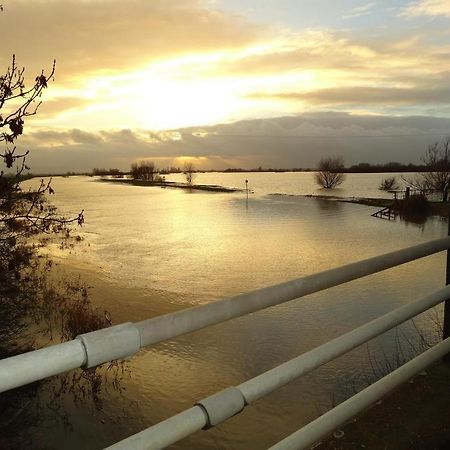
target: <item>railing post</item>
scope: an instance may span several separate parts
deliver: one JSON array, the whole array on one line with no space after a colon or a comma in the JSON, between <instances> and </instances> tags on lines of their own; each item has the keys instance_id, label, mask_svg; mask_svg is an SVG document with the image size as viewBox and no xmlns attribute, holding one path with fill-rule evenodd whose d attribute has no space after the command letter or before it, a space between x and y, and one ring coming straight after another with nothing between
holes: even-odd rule
<instances>
[{"instance_id":1,"label":"railing post","mask_svg":"<svg viewBox=\"0 0 450 450\"><path fill-rule=\"evenodd\" d=\"M443 339L450 337L450 299L447 299L444 304L444 312L443 333ZM447 250L446 269L446 285L450 285L450 249ZM450 204L448 210L448 234L450 237ZM450 355L446 355L445 360L448 363L450 363Z\"/></svg>"},{"instance_id":2,"label":"railing post","mask_svg":"<svg viewBox=\"0 0 450 450\"><path fill-rule=\"evenodd\" d=\"M404 199L407 199L405 200L409 199L410 195L410 187L406 187L404 197Z\"/></svg>"}]
</instances>

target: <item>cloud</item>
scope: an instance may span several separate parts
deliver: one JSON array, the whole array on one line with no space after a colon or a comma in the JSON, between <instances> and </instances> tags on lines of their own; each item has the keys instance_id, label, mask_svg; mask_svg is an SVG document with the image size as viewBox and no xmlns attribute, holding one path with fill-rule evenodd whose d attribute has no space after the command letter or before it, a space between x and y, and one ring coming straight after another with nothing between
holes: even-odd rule
<instances>
[{"instance_id":1,"label":"cloud","mask_svg":"<svg viewBox=\"0 0 450 450\"><path fill-rule=\"evenodd\" d=\"M429 16L441 16L450 17L450 4L448 0L420 0L412 3L402 10L401 15L406 16L412 17Z\"/></svg>"},{"instance_id":2,"label":"cloud","mask_svg":"<svg viewBox=\"0 0 450 450\"><path fill-rule=\"evenodd\" d=\"M52 100L45 100L39 108L39 116L47 118L56 116L64 112L75 110L88 106L95 102L91 99L87 99L80 97L59 97Z\"/></svg>"},{"instance_id":3,"label":"cloud","mask_svg":"<svg viewBox=\"0 0 450 450\"><path fill-rule=\"evenodd\" d=\"M218 72L239 75L265 75L290 71L311 70L355 70L364 69L370 59L378 57L377 53L368 43L361 43L345 34L323 30L309 30L301 33L292 33L283 40L279 39L273 46L268 46L266 50L253 54L244 54L232 59L218 61L218 68L210 68Z\"/></svg>"},{"instance_id":4,"label":"cloud","mask_svg":"<svg viewBox=\"0 0 450 450\"><path fill-rule=\"evenodd\" d=\"M450 82L449 84L431 87L396 88L384 87L358 86L347 86L343 88L333 88L313 90L308 92L286 92L271 94L253 94L252 97L259 98L275 98L290 101L301 101L310 104L314 104L324 106L363 105L367 106L374 105L389 105L390 108L399 105L434 104L450 104Z\"/></svg>"},{"instance_id":5,"label":"cloud","mask_svg":"<svg viewBox=\"0 0 450 450\"><path fill-rule=\"evenodd\" d=\"M364 115L330 112L325 112L267 119L255 119L198 128L192 127L164 132L159 140L154 133L147 130L127 130L85 132L76 129L63 131L42 130L24 135L20 144L31 150L30 162L33 172L91 171L95 167L117 167L126 171L134 160L153 159L160 168L180 164L181 158L188 156L195 159L197 167L205 169L236 167L252 168L260 166L267 167L313 167L322 156L342 155L347 165L361 162L380 163L392 161L408 162L418 162L428 144L446 135L450 127L450 119L419 116L401 117Z\"/></svg>"},{"instance_id":6,"label":"cloud","mask_svg":"<svg viewBox=\"0 0 450 450\"><path fill-rule=\"evenodd\" d=\"M389 113L394 105L410 105L416 112L425 113L429 107L445 106L448 98L444 81L450 72L450 46L448 30L436 27L420 28L391 27L380 34L379 30L371 31L311 29L298 31L258 25L240 16L215 9L215 3L202 0L131 0L126 2L115 0L17 0L8 4L6 10L0 17L3 34L2 56L16 51L19 62L26 64L28 73L38 70L42 64L57 58L56 83L51 83L38 116L32 123L47 127L99 129L116 128L148 128L161 129L255 117L266 117L299 112L298 104L285 102L286 98L303 98L303 107L321 109L334 105L357 111L368 104L376 106L375 112ZM366 14L375 7L375 2L367 2L349 12L355 15Z\"/></svg>"},{"instance_id":7,"label":"cloud","mask_svg":"<svg viewBox=\"0 0 450 450\"><path fill-rule=\"evenodd\" d=\"M450 45L444 39L438 40L440 30L435 29L428 33L411 33L399 32L394 36L383 36L366 34L362 35L345 32L311 31L292 35L285 41L256 54L241 55L233 59L220 60L209 66L211 77L215 72L226 76L255 78L253 91L260 78L262 86L264 80L272 81L272 75L278 82L277 86L274 80L272 87L267 84L267 93L292 90L292 85L297 83L298 89L309 90L319 87L346 87L350 90L359 85L373 87L382 86L390 88L418 88L428 86L431 90L435 84L447 80L450 72ZM310 79L302 80L302 74L310 75Z\"/></svg>"},{"instance_id":8,"label":"cloud","mask_svg":"<svg viewBox=\"0 0 450 450\"><path fill-rule=\"evenodd\" d=\"M80 2L76 0L17 0L8 3L0 17L2 32L2 58L0 62L6 65L8 55L16 54L20 64L25 64L31 76L46 66L50 66L53 59L57 60L57 80L68 77L75 77L88 72L109 73L146 65L157 60L169 59L175 56L244 46L261 35L262 29L250 23L238 15L206 8L200 0L167 1L163 0L109 0Z\"/></svg>"},{"instance_id":9,"label":"cloud","mask_svg":"<svg viewBox=\"0 0 450 450\"><path fill-rule=\"evenodd\" d=\"M355 7L350 10L344 15L343 14L343 19L350 19L362 16L369 15L374 7L375 6L375 2L369 2L369 3L356 7Z\"/></svg>"},{"instance_id":10,"label":"cloud","mask_svg":"<svg viewBox=\"0 0 450 450\"><path fill-rule=\"evenodd\" d=\"M60 131L52 130L42 130L33 132L22 140L21 143L25 143L29 145L36 145L44 148L53 147L51 148L60 147L66 147L75 146L79 144L92 144L97 145L103 141L100 133L92 133L77 129L73 129L71 130Z\"/></svg>"},{"instance_id":11,"label":"cloud","mask_svg":"<svg viewBox=\"0 0 450 450\"><path fill-rule=\"evenodd\" d=\"M204 167L220 167L227 164L286 166L306 166L314 164L315 154L327 153L333 136L332 147L355 159L365 157L356 143L345 139L346 134L377 133L373 117L364 127L359 115L339 115L342 125L331 125L332 114L320 115L320 120L298 112L329 110L381 113L389 117L394 134L419 133L424 139L409 144L416 154L430 136L414 126L401 125L389 115L396 113L406 115L432 113L450 116L450 46L448 30L436 22L432 28L418 20L413 29L401 25L399 17L394 25L381 30L283 29L255 24L241 16L218 10L215 2L203 0L130 0L126 2L115 0L17 0L7 4L7 10L0 17L3 35L2 58L15 51L21 64L26 64L28 74L57 58L56 82L47 91L39 115L27 124L27 134L23 138L35 151L33 159L37 166L52 163L48 155L56 156L55 170L88 170L94 165L127 167L132 159L148 157L169 163L184 155L196 156ZM445 14L447 2L427 1L410 3L409 14ZM408 161L401 142L391 139L392 148L377 147L369 140L365 148L373 149L372 160L388 158L394 148L400 149L399 156ZM368 2L349 11L348 18L366 14L374 10L375 2ZM195 129L179 128L188 124L207 124L221 121L232 123ZM252 117L275 117L295 113L294 119L237 120ZM153 130L173 128L161 133ZM415 121L408 116L408 125Z\"/></svg>"}]
</instances>

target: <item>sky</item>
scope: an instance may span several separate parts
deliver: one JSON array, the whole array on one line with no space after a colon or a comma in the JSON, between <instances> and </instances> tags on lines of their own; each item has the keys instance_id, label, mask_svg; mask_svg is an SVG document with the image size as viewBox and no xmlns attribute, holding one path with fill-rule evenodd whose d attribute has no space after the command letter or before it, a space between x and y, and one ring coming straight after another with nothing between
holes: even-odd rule
<instances>
[{"instance_id":1,"label":"sky","mask_svg":"<svg viewBox=\"0 0 450 450\"><path fill-rule=\"evenodd\" d=\"M347 165L363 162L382 163L393 161L417 163L429 144L450 134L450 0L126 0L3 0L4 11L0 15L1 44L0 67L6 70L13 53L25 70L29 84L43 68L47 74L56 58L56 75L45 93L37 116L28 119L18 146L32 151L29 161L34 172L90 171L95 167L128 169L132 161L153 160L158 167L179 166L189 159L199 169L224 169L228 167L315 167L320 157L342 155Z\"/></svg>"}]
</instances>

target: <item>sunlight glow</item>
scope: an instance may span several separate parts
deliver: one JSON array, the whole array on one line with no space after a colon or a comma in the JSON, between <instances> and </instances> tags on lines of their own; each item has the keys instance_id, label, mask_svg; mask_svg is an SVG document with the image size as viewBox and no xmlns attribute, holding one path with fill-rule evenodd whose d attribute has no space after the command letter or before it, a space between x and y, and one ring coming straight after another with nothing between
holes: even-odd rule
<instances>
[{"instance_id":1,"label":"sunlight glow","mask_svg":"<svg viewBox=\"0 0 450 450\"><path fill-rule=\"evenodd\" d=\"M350 89L371 87L390 88L414 87L414 80L397 76L407 67L410 74L421 76L436 72L436 67L429 64L418 64L423 56L405 52L416 41L412 38L392 44L401 47L397 58L383 55L369 46L350 42L325 31L308 31L301 34L281 34L271 40L243 48L185 55L155 62L143 67L120 72L95 71L72 81L72 87L55 86L50 97L56 109L59 104L63 106L55 116L40 118L39 125L45 127L67 127L85 129L139 129L159 131L226 123L249 118L262 118L294 114L320 109L318 103L307 99L309 93L329 89ZM160 140L161 136L154 136L147 139L154 142ZM176 140L174 136L166 135L161 140ZM282 70L273 70L273 64L281 64ZM70 99L78 99L78 105L71 106ZM384 66L385 74L381 77L378 68ZM373 111L378 112L379 105L374 105ZM312 63L307 60L306 53L312 58ZM358 107L365 109L365 104Z\"/></svg>"},{"instance_id":2,"label":"sunlight glow","mask_svg":"<svg viewBox=\"0 0 450 450\"><path fill-rule=\"evenodd\" d=\"M324 79L311 70L299 70L274 74L262 74L222 73L223 65L238 63L244 58L276 53L280 49L286 49L286 41L279 40L236 51L223 51L207 54L190 55L158 62L141 69L118 74L94 73L89 76L74 81L87 103L77 108L64 110L51 120L52 126L63 125L70 122L72 127L95 128L135 128L159 130L168 130L183 127L207 125L241 119L256 114L261 117L273 115L274 111L280 108L280 102L255 100L248 95L256 90L267 91L315 89L324 83ZM52 100L68 97L74 97L76 90L58 88L53 92ZM292 108L284 106L286 113L296 112ZM50 125L44 118L40 125Z\"/></svg>"}]
</instances>

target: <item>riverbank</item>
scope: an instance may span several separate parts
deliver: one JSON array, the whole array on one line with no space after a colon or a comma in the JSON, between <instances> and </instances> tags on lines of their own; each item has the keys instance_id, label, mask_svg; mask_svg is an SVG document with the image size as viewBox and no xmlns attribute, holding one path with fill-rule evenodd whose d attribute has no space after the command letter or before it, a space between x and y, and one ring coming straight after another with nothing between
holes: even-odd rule
<instances>
[{"instance_id":1,"label":"riverbank","mask_svg":"<svg viewBox=\"0 0 450 450\"><path fill-rule=\"evenodd\" d=\"M380 208L391 207L395 209L395 202L393 199L377 198L359 198L355 197L349 198L345 198L336 196L316 195L306 195L306 197L311 198L316 198L347 203L350 203L363 205ZM428 201L429 209L427 215L432 216L438 216L447 219L449 216L450 203Z\"/></svg>"},{"instance_id":2,"label":"riverbank","mask_svg":"<svg viewBox=\"0 0 450 450\"><path fill-rule=\"evenodd\" d=\"M366 199L342 199L341 201L352 203L363 204L363 205L381 207L379 208L388 207L394 205L395 208L395 203L393 200L368 198ZM448 218L449 214L449 203L428 201L428 203L430 208L429 215L439 216L444 218Z\"/></svg>"},{"instance_id":3,"label":"riverbank","mask_svg":"<svg viewBox=\"0 0 450 450\"><path fill-rule=\"evenodd\" d=\"M316 447L319 450L353 450L366 448L373 450L445 450L450 449L450 390L448 386L450 378L450 364L438 363L420 374L389 395L384 399L358 416Z\"/></svg>"}]
</instances>

